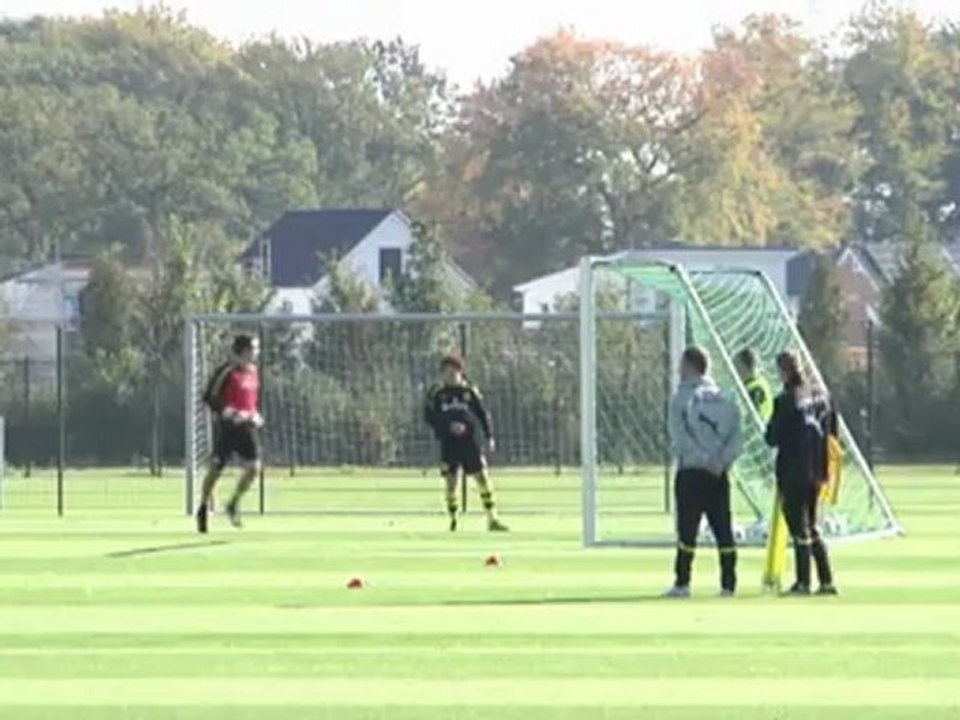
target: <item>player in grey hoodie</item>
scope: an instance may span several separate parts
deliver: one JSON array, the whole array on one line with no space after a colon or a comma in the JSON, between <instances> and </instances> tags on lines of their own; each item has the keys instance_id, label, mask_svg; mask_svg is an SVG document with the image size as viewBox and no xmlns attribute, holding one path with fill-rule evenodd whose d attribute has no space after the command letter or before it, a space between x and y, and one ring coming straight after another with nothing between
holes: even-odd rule
<instances>
[{"instance_id":1,"label":"player in grey hoodie","mask_svg":"<svg viewBox=\"0 0 960 720\"><path fill-rule=\"evenodd\" d=\"M722 596L732 596L736 589L736 564L737 558L732 525L729 471L742 449L741 413L735 400L719 388L708 376L709 359L705 351L695 346L684 351L680 367L681 383L670 404L669 429L672 453L676 464L675 488L678 542L675 565L675 584L665 595L672 597L689 597L692 566L701 518L705 514L717 543L720 559Z\"/></svg>"}]
</instances>

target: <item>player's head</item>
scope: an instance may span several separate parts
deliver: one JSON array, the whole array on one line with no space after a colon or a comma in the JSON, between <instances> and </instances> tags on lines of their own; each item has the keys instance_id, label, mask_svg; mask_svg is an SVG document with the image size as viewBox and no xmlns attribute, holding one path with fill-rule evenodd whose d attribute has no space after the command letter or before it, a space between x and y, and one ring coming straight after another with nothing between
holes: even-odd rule
<instances>
[{"instance_id":1,"label":"player's head","mask_svg":"<svg viewBox=\"0 0 960 720\"><path fill-rule=\"evenodd\" d=\"M734 362L737 371L742 380L746 380L755 376L757 373L759 365L759 360L755 351L751 348L744 348L735 355Z\"/></svg>"},{"instance_id":2,"label":"player's head","mask_svg":"<svg viewBox=\"0 0 960 720\"><path fill-rule=\"evenodd\" d=\"M465 371L465 364L463 360L459 355L453 354L448 354L441 359L440 366L440 373L442 378L445 383L450 384L458 382L462 379Z\"/></svg>"},{"instance_id":3,"label":"player's head","mask_svg":"<svg viewBox=\"0 0 960 720\"><path fill-rule=\"evenodd\" d=\"M779 354L776 359L777 368L779 372L780 378L785 386L792 389L797 389L804 386L805 381L800 363L797 355L791 352L786 351Z\"/></svg>"},{"instance_id":4,"label":"player's head","mask_svg":"<svg viewBox=\"0 0 960 720\"><path fill-rule=\"evenodd\" d=\"M707 373L709 369L709 357L706 351L699 347L693 346L687 348L683 353L681 357L680 368L680 375L683 380L698 379L704 377Z\"/></svg>"},{"instance_id":5,"label":"player's head","mask_svg":"<svg viewBox=\"0 0 960 720\"><path fill-rule=\"evenodd\" d=\"M232 351L238 362L245 363L256 362L259 349L257 341L251 335L241 334L235 337L232 344Z\"/></svg>"}]
</instances>

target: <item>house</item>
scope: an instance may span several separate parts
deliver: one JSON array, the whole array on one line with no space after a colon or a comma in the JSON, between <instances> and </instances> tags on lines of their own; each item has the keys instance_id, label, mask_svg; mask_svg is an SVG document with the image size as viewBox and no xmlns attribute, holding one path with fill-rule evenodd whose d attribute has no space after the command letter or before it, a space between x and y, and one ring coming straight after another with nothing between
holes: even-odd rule
<instances>
[{"instance_id":1,"label":"house","mask_svg":"<svg viewBox=\"0 0 960 720\"><path fill-rule=\"evenodd\" d=\"M390 279L400 277L408 267L409 252L414 236L409 218L401 212L387 209L325 209L287 212L267 230L263 237L251 245L243 255L246 266L264 275L274 292L266 311L311 314L316 299L326 291L325 262L334 256L369 286L383 290ZM452 289L465 294L477 289L475 282L454 263L448 262L448 273Z\"/></svg>"},{"instance_id":2,"label":"house","mask_svg":"<svg viewBox=\"0 0 960 720\"><path fill-rule=\"evenodd\" d=\"M812 263L810 252L795 249L769 248L711 247L671 244L652 248L630 251L630 257L640 261L646 260L676 264L693 271L738 268L763 271L771 280L789 309L796 314L805 293ZM514 287L517 306L525 313L542 313L556 310L558 300L577 294L579 281L578 268L570 268L533 279ZM634 308L640 312L654 309L652 293L640 290Z\"/></svg>"},{"instance_id":3,"label":"house","mask_svg":"<svg viewBox=\"0 0 960 720\"><path fill-rule=\"evenodd\" d=\"M0 311L7 324L7 336L2 353L5 361L18 361L28 358L40 368L48 365L52 374L57 355L56 348L56 328L61 325L70 330L76 329L80 315L81 295L89 280L91 269L89 261L84 259L66 259L59 262L38 264L0 278Z\"/></svg>"},{"instance_id":4,"label":"house","mask_svg":"<svg viewBox=\"0 0 960 720\"><path fill-rule=\"evenodd\" d=\"M859 243L846 246L837 252L836 261L847 317L844 338L848 356L855 363L865 363L867 354L869 327L878 325L880 320L883 289L896 279L903 265L906 243L886 242L873 244ZM960 276L960 243L937 245L937 249L948 268Z\"/></svg>"}]
</instances>

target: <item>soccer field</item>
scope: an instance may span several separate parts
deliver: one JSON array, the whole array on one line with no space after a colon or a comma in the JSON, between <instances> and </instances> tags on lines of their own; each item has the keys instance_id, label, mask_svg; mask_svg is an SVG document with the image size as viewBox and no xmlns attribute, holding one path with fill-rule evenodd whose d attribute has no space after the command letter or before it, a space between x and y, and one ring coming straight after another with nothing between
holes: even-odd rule
<instances>
[{"instance_id":1,"label":"soccer field","mask_svg":"<svg viewBox=\"0 0 960 720\"><path fill-rule=\"evenodd\" d=\"M483 533L482 516L471 513L461 534L449 535L443 514L249 516L244 532L233 531L218 517L209 538L197 537L188 519L177 515L177 484L143 486L146 509L79 511L60 521L13 494L0 523L0 719L314 720L562 719L748 720L960 719L960 480L949 467L885 470L880 476L910 535L903 539L837 546L833 551L842 598L785 600L759 594L760 550L742 553L740 599L717 599L715 557L709 549L699 555L693 601L663 601L656 597L670 582L671 551L581 549L575 479L523 478L529 498L512 504L510 475L498 477L501 504L514 532L498 537ZM439 481L429 476L417 501L441 508ZM530 508L538 498L554 512L511 514L511 504ZM119 477L110 480L119 499L139 487ZM364 578L366 589L351 592L344 586L353 575ZM397 510L409 510L410 494L395 493ZM484 559L496 552L503 566L486 568Z\"/></svg>"}]
</instances>

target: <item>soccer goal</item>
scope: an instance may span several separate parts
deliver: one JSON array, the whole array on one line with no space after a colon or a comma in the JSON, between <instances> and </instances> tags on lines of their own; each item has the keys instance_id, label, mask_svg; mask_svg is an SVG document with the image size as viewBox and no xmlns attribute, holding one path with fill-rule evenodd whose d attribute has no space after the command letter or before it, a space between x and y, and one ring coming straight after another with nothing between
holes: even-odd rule
<instances>
[{"instance_id":1,"label":"soccer goal","mask_svg":"<svg viewBox=\"0 0 960 720\"><path fill-rule=\"evenodd\" d=\"M436 380L439 357L453 351L466 358L469 381L478 384L494 422L498 447L490 462L503 514L549 515L565 517L573 529L578 526L581 512L580 491L579 315L572 300L553 313L534 315L507 313L424 314L216 315L193 317L185 329L186 509L192 512L213 440L213 429L201 396L210 371L227 358L231 337L240 332L261 338L261 409L266 421L262 436L266 472L248 508L281 513L303 512L398 515L443 513L436 444L421 416L426 389ZM664 427L668 389L665 318L661 314L599 309L593 321L604 341L599 364L606 388L604 414L624 421L620 428L608 428L603 437L604 456L635 482L622 482L624 497L614 502L642 493L644 503L663 513L668 460ZM480 509L471 492L467 502L472 512Z\"/></svg>"},{"instance_id":2,"label":"soccer goal","mask_svg":"<svg viewBox=\"0 0 960 720\"><path fill-rule=\"evenodd\" d=\"M787 348L799 352L814 382L825 387L816 366L777 290L761 271L732 269L688 272L680 266L637 259L629 253L605 259L585 258L581 263L580 294L580 367L583 516L583 537L586 545L654 545L674 542L673 516L651 502L636 477L623 474L624 458L611 452L606 438L634 422L629 413L609 398L619 392L616 384L609 381L610 363L617 364L598 314L615 310L654 311L668 318L663 346L670 379L668 390L675 389L680 354L687 343L695 343L707 349L713 359L712 377L738 398L745 422L745 451L733 471L735 521L741 541L758 545L765 540L774 494L773 454L763 441L763 425L735 371L731 357L740 349L750 347L758 352L770 380L776 378L775 356ZM890 505L846 425L841 422L841 439L844 450L843 481L838 504L824 508L823 528L833 538L881 537L896 534L901 530ZM665 484L666 500L671 491Z\"/></svg>"}]
</instances>

